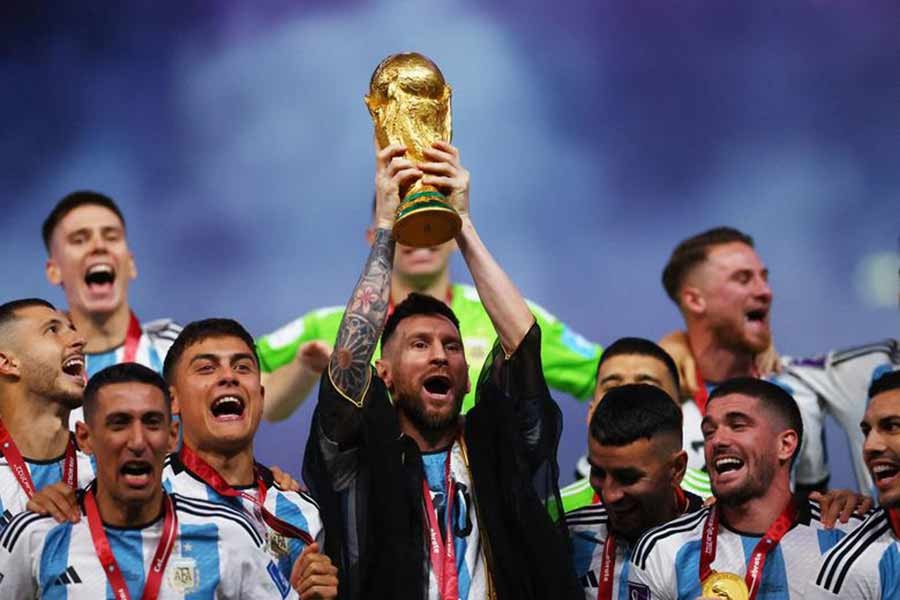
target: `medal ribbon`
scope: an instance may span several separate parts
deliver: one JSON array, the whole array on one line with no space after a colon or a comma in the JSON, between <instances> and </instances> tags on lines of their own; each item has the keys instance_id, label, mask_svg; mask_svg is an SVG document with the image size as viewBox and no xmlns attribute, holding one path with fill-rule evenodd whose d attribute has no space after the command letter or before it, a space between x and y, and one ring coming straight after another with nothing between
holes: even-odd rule
<instances>
[{"instance_id":1,"label":"medal ribbon","mask_svg":"<svg viewBox=\"0 0 900 600\"><path fill-rule=\"evenodd\" d=\"M267 487L257 468L254 465L254 473L259 495L255 496L236 489L226 482L220 474L194 451L183 443L179 456L184 465L188 469L219 494L226 497L241 498L250 502L260 510L264 522L274 531L286 537L298 539L309 545L315 541L309 533L290 524L280 519L270 512L264 505L267 494Z\"/></svg>"},{"instance_id":2,"label":"medal ribbon","mask_svg":"<svg viewBox=\"0 0 900 600\"><path fill-rule=\"evenodd\" d=\"M888 518L893 531L895 537L900 537L900 509L895 508L887 509Z\"/></svg>"},{"instance_id":3,"label":"medal ribbon","mask_svg":"<svg viewBox=\"0 0 900 600\"><path fill-rule=\"evenodd\" d=\"M6 460L19 484L30 500L36 492L34 484L23 458L16 446L14 441L0 419L0 451ZM70 435L63 466L63 482L73 489L77 489L77 460L75 444Z\"/></svg>"},{"instance_id":4,"label":"medal ribbon","mask_svg":"<svg viewBox=\"0 0 900 600\"><path fill-rule=\"evenodd\" d=\"M745 578L750 600L755 598L761 581L765 563L768 553L774 549L796 520L797 510L793 498L766 531L762 538L757 544L751 554ZM699 575L701 583L714 572L710 565L715 559L719 520L717 507L713 506L704 524L699 567Z\"/></svg>"},{"instance_id":5,"label":"medal ribbon","mask_svg":"<svg viewBox=\"0 0 900 600\"><path fill-rule=\"evenodd\" d=\"M123 357L122 362L136 362L137 351L140 339L142 335L142 329L139 321L134 313L130 311L130 317L129 326L126 335L124 346Z\"/></svg>"},{"instance_id":6,"label":"medal ribbon","mask_svg":"<svg viewBox=\"0 0 900 600\"><path fill-rule=\"evenodd\" d=\"M130 600L130 594L125 580L112 551L100 517L93 491L89 488L84 495L84 506L93 543L95 550L112 589L114 598L118 600ZM164 493L164 521L160 539L153 557L140 600L156 600L158 595L166 565L173 549L177 528L177 517L172 499Z\"/></svg>"},{"instance_id":7,"label":"medal ribbon","mask_svg":"<svg viewBox=\"0 0 900 600\"><path fill-rule=\"evenodd\" d=\"M612 593L615 568L616 542L615 535L609 531L607 537L604 543L600 566L598 573L598 600L612 600Z\"/></svg>"},{"instance_id":8,"label":"medal ribbon","mask_svg":"<svg viewBox=\"0 0 900 600\"><path fill-rule=\"evenodd\" d=\"M423 477L423 494L429 529L429 549L431 565L438 582L439 596L442 600L458 600L458 576L456 568L454 538L452 523L452 512L455 495L450 470L451 454L452 448L448 452L445 467L445 473L446 507L445 511L446 531L443 547L441 541L440 526L436 510L433 503L427 480Z\"/></svg>"}]
</instances>

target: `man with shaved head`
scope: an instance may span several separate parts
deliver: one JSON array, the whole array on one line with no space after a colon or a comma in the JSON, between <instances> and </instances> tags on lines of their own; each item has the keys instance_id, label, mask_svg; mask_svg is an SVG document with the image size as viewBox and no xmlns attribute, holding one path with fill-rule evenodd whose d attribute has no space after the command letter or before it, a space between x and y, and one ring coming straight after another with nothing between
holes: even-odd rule
<instances>
[{"instance_id":1,"label":"man with shaved head","mask_svg":"<svg viewBox=\"0 0 900 600\"><path fill-rule=\"evenodd\" d=\"M94 472L87 457L79 452L68 428L70 411L81 406L84 383L84 340L65 315L44 300L32 298L17 300L0 305L0 513L0 529L4 528L12 516L25 509L28 499L46 486L61 481L73 488L91 481Z\"/></svg>"}]
</instances>

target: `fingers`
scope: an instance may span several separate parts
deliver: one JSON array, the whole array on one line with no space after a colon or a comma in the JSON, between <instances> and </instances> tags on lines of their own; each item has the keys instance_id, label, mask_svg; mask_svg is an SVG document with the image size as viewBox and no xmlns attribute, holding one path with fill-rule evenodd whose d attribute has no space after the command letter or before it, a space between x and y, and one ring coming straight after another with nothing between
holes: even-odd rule
<instances>
[{"instance_id":1,"label":"fingers","mask_svg":"<svg viewBox=\"0 0 900 600\"><path fill-rule=\"evenodd\" d=\"M381 168L387 167L395 157L401 156L406 153L406 148L404 146L397 144L392 144L380 150L376 154L376 164Z\"/></svg>"},{"instance_id":2,"label":"fingers","mask_svg":"<svg viewBox=\"0 0 900 600\"><path fill-rule=\"evenodd\" d=\"M865 516L868 512L872 510L874 506L873 498L867 495L861 494L857 507L856 511L859 516Z\"/></svg>"},{"instance_id":3,"label":"fingers","mask_svg":"<svg viewBox=\"0 0 900 600\"><path fill-rule=\"evenodd\" d=\"M337 569L326 555L320 553L318 544L314 543L305 547L292 568L291 577L291 585L299 594L301 599L314 599L335 598L337 594L338 581L337 574Z\"/></svg>"},{"instance_id":4,"label":"fingers","mask_svg":"<svg viewBox=\"0 0 900 600\"><path fill-rule=\"evenodd\" d=\"M447 188L451 189L456 187L457 182L456 178L431 176L432 175L424 175L421 180L423 184L430 185L439 188Z\"/></svg>"},{"instance_id":5,"label":"fingers","mask_svg":"<svg viewBox=\"0 0 900 600\"><path fill-rule=\"evenodd\" d=\"M296 481L293 477L273 464L270 468L270 470L277 485L284 490L295 491L299 491L302 489L298 481Z\"/></svg>"},{"instance_id":6,"label":"fingers","mask_svg":"<svg viewBox=\"0 0 900 600\"><path fill-rule=\"evenodd\" d=\"M57 483L44 488L30 499L26 507L30 511L50 516L59 523L69 521L76 524L80 519L80 512L77 505L75 491L64 483Z\"/></svg>"},{"instance_id":7,"label":"fingers","mask_svg":"<svg viewBox=\"0 0 900 600\"><path fill-rule=\"evenodd\" d=\"M427 175L440 175L448 177L454 177L457 173L457 166L446 162L423 162L417 164L417 167Z\"/></svg>"},{"instance_id":8,"label":"fingers","mask_svg":"<svg viewBox=\"0 0 900 600\"><path fill-rule=\"evenodd\" d=\"M840 512L840 506L836 495L834 491L821 495L821 499L819 500L821 512L820 520L822 524L826 529L830 529L834 527L837 517ZM812 498L812 494L809 496Z\"/></svg>"},{"instance_id":9,"label":"fingers","mask_svg":"<svg viewBox=\"0 0 900 600\"><path fill-rule=\"evenodd\" d=\"M451 161L455 161L459 159L459 152L457 148L448 142L440 140L433 143L431 148L426 148L424 154L428 156L433 153L435 155L440 154L447 155Z\"/></svg>"}]
</instances>

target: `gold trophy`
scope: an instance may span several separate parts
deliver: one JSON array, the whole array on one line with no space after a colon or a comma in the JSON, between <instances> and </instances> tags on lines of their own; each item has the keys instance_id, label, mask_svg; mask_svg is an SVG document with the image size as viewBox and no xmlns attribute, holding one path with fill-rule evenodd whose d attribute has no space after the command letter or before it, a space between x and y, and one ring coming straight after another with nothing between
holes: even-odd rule
<instances>
[{"instance_id":1,"label":"gold trophy","mask_svg":"<svg viewBox=\"0 0 900 600\"><path fill-rule=\"evenodd\" d=\"M407 157L414 162L425 162L424 150L440 139L449 143L451 136L451 90L438 67L428 58L418 53L402 53L389 56L378 65L371 78L369 93L364 99L374 123L376 139L382 148L390 144L401 144L407 148ZM405 190L401 190L402 199L399 205L393 230L394 238L400 244L416 247L426 247L438 245L450 240L459 232L461 225L460 217L436 188L424 185L418 180Z\"/></svg>"},{"instance_id":2,"label":"gold trophy","mask_svg":"<svg viewBox=\"0 0 900 600\"><path fill-rule=\"evenodd\" d=\"M705 598L721 598L729 600L749 600L749 591L743 577L730 573L713 571L702 583L702 596Z\"/></svg>"}]
</instances>

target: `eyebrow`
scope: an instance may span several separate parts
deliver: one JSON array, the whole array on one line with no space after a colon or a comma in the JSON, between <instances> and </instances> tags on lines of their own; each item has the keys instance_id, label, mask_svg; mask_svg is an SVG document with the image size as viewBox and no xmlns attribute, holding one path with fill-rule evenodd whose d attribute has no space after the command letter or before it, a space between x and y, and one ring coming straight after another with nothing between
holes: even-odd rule
<instances>
[{"instance_id":1,"label":"eyebrow","mask_svg":"<svg viewBox=\"0 0 900 600\"><path fill-rule=\"evenodd\" d=\"M198 354L191 358L190 363L203 360L208 360L214 362L220 362L224 359L234 362L241 360L250 360L255 363L256 363L254 356L249 353L244 352L226 356L222 356L210 353Z\"/></svg>"}]
</instances>

